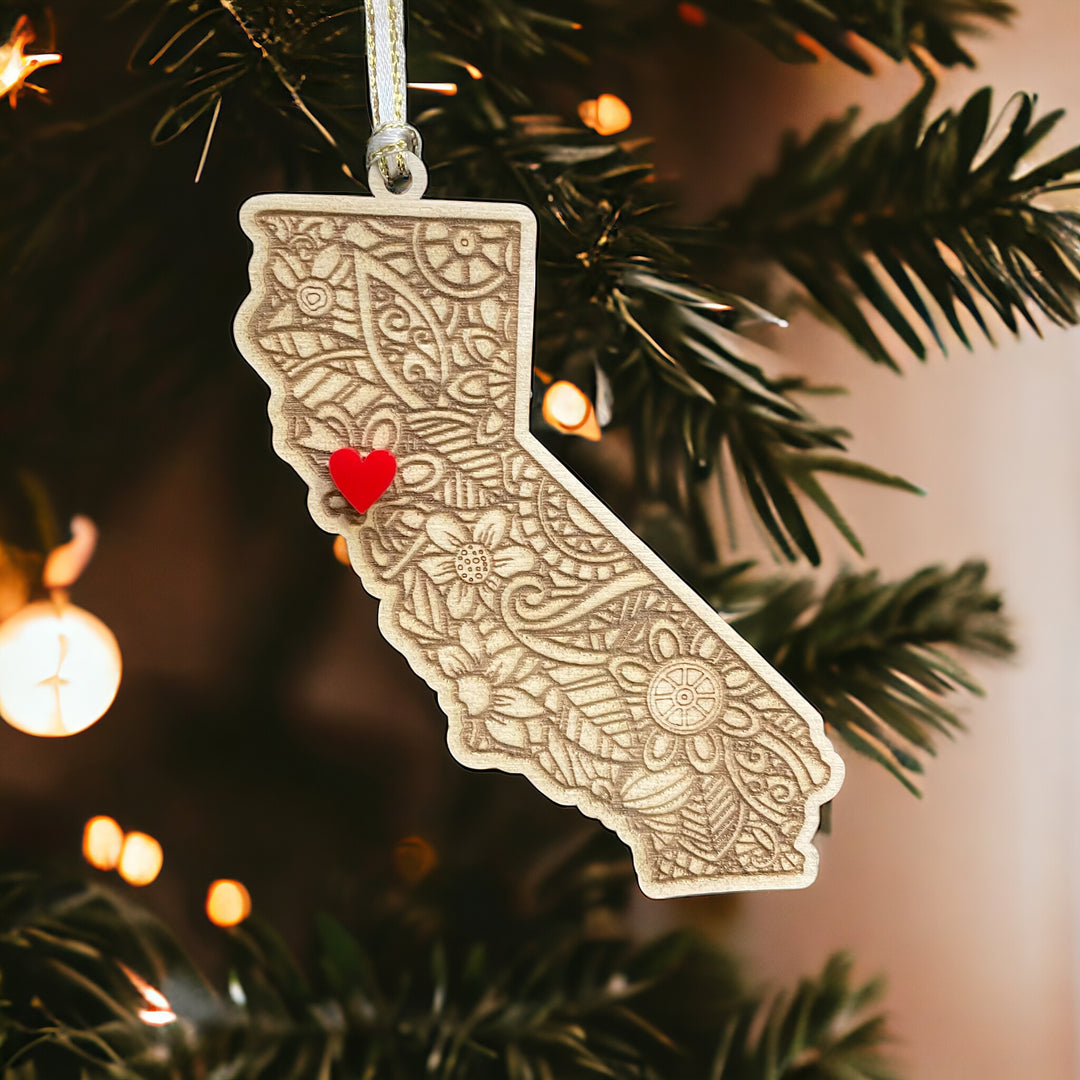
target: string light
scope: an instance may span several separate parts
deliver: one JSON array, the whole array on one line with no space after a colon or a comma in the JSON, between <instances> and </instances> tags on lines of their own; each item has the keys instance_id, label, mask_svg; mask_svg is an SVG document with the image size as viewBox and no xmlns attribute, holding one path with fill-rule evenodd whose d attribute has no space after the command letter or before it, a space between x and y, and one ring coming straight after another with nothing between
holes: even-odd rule
<instances>
[{"instance_id":1,"label":"string light","mask_svg":"<svg viewBox=\"0 0 1080 1080\"><path fill-rule=\"evenodd\" d=\"M46 92L43 88L27 81L28 77L39 68L61 62L62 56L57 53L41 53L25 55L24 48L35 40L35 35L28 17L23 15L17 21L7 42L0 47L0 98L8 96L11 106L15 107L20 90L31 89L42 94Z\"/></svg>"},{"instance_id":2,"label":"string light","mask_svg":"<svg viewBox=\"0 0 1080 1080\"><path fill-rule=\"evenodd\" d=\"M115 869L119 862L124 842L124 834L118 823L110 817L101 815L89 819L84 827L82 848L83 854L88 863L99 870L106 871Z\"/></svg>"},{"instance_id":3,"label":"string light","mask_svg":"<svg viewBox=\"0 0 1080 1080\"><path fill-rule=\"evenodd\" d=\"M468 62L464 62L463 66L465 70L473 80L479 80L483 78L483 74L479 68Z\"/></svg>"},{"instance_id":4,"label":"string light","mask_svg":"<svg viewBox=\"0 0 1080 1080\"><path fill-rule=\"evenodd\" d=\"M106 712L116 696L122 672L121 654L113 633L98 618L68 602L66 590L77 581L95 551L99 532L92 520L79 514L70 521L71 540L51 550L45 561L41 582L50 590L50 600L28 604L0 624L0 716L19 731L44 737L68 736L86 729Z\"/></svg>"},{"instance_id":5,"label":"string light","mask_svg":"<svg viewBox=\"0 0 1080 1080\"><path fill-rule=\"evenodd\" d=\"M137 831L126 834L117 868L120 875L128 884L139 887L149 885L158 877L163 864L163 851L159 842L147 834Z\"/></svg>"},{"instance_id":6,"label":"string light","mask_svg":"<svg viewBox=\"0 0 1080 1080\"><path fill-rule=\"evenodd\" d=\"M436 93L445 96L455 96L458 91L458 87L456 83L450 82L411 82L407 84L409 89L422 90Z\"/></svg>"},{"instance_id":7,"label":"string light","mask_svg":"<svg viewBox=\"0 0 1080 1080\"><path fill-rule=\"evenodd\" d=\"M77 515L70 521L71 540L57 547L50 552L45 563L43 573L43 583L47 589L68 588L75 583L91 559L96 548L99 530L91 519L82 515Z\"/></svg>"},{"instance_id":8,"label":"string light","mask_svg":"<svg viewBox=\"0 0 1080 1080\"><path fill-rule=\"evenodd\" d=\"M627 129L632 121L632 113L628 105L620 98L614 94L606 93L595 99L583 100L578 107L579 116L584 124L604 136L617 134Z\"/></svg>"},{"instance_id":9,"label":"string light","mask_svg":"<svg viewBox=\"0 0 1080 1080\"><path fill-rule=\"evenodd\" d=\"M229 879L220 879L213 882L208 889L205 908L209 920L215 925L221 927L233 927L244 921L251 912L251 901L249 892L241 882Z\"/></svg>"},{"instance_id":10,"label":"string light","mask_svg":"<svg viewBox=\"0 0 1080 1080\"><path fill-rule=\"evenodd\" d=\"M351 563L348 550L348 545L344 536L338 534L333 543L333 553L336 560L343 565L349 567Z\"/></svg>"},{"instance_id":11,"label":"string light","mask_svg":"<svg viewBox=\"0 0 1080 1080\"><path fill-rule=\"evenodd\" d=\"M393 864L398 875L409 884L415 885L425 878L435 867L438 861L437 854L433 846L420 836L411 836L402 839L395 846L393 853Z\"/></svg>"},{"instance_id":12,"label":"string light","mask_svg":"<svg viewBox=\"0 0 1080 1080\"><path fill-rule=\"evenodd\" d=\"M682 2L677 5L677 13L679 18L688 25L699 27L705 26L708 18L707 13L701 7L696 4L686 2Z\"/></svg>"},{"instance_id":13,"label":"string light","mask_svg":"<svg viewBox=\"0 0 1080 1080\"><path fill-rule=\"evenodd\" d=\"M177 1018L168 1000L162 992L154 987L124 964L119 962L119 966L143 1000L150 1008L140 1010L137 1014L140 1020L149 1026L162 1026L174 1022Z\"/></svg>"},{"instance_id":14,"label":"string light","mask_svg":"<svg viewBox=\"0 0 1080 1080\"><path fill-rule=\"evenodd\" d=\"M565 379L551 383L545 392L542 404L542 415L549 425L564 434L573 434L592 441L600 441L602 434L592 402L577 386Z\"/></svg>"},{"instance_id":15,"label":"string light","mask_svg":"<svg viewBox=\"0 0 1080 1080\"><path fill-rule=\"evenodd\" d=\"M91 614L67 602L58 590L50 600L31 603L0 625L0 714L11 726L28 734L50 737L68 736L87 729L105 713L115 698L121 680L122 662L117 640L107 626Z\"/></svg>"}]
</instances>

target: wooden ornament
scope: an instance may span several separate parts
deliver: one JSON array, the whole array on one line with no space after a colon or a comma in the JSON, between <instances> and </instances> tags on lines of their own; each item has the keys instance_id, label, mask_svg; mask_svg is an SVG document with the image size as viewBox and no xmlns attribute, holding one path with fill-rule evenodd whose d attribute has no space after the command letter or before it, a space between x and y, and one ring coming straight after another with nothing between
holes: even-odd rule
<instances>
[{"instance_id":1,"label":"wooden ornament","mask_svg":"<svg viewBox=\"0 0 1080 1080\"><path fill-rule=\"evenodd\" d=\"M242 227L254 244L250 293L236 319L240 351L269 385L275 448L309 486L309 509L321 528L346 537L351 562L367 590L382 601L379 627L435 692L447 716L449 749L463 765L522 773L547 796L601 820L630 846L642 890L651 897L809 885L816 875L819 809L842 785L843 768L814 709L704 602L530 434L529 425L536 224L525 206L404 198L383 193L374 198L279 194L254 197L241 210ZM392 451L398 478L362 517L345 499L328 472L328 458L343 446Z\"/></svg>"}]
</instances>

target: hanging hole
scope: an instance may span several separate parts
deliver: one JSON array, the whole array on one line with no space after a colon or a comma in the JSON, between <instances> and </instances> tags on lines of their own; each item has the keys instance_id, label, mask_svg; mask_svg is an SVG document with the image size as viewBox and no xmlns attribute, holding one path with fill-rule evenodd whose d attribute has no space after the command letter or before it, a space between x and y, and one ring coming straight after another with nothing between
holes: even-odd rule
<instances>
[{"instance_id":1,"label":"hanging hole","mask_svg":"<svg viewBox=\"0 0 1080 1080\"><path fill-rule=\"evenodd\" d=\"M406 195L412 185L413 181L412 175L408 171L404 171L393 177L384 174L384 183L388 191L394 195Z\"/></svg>"},{"instance_id":2,"label":"hanging hole","mask_svg":"<svg viewBox=\"0 0 1080 1080\"><path fill-rule=\"evenodd\" d=\"M394 177L388 176L387 161L373 161L368 170L368 185L373 195L377 198L419 199L426 190L428 179L426 167L418 156L408 151L395 152L392 156L401 171Z\"/></svg>"}]
</instances>

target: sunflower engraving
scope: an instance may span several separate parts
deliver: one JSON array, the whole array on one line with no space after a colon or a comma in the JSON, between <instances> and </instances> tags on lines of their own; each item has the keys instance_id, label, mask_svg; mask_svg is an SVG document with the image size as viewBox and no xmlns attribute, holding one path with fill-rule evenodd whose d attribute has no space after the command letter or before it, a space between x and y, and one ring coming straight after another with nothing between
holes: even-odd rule
<instances>
[{"instance_id":1,"label":"sunflower engraving","mask_svg":"<svg viewBox=\"0 0 1080 1080\"><path fill-rule=\"evenodd\" d=\"M350 323L356 322L356 296L352 285L353 275L352 262L338 245L332 244L312 253L310 245L295 249L279 249L271 262L271 272L278 285L279 305L265 327L270 330L309 324L323 320Z\"/></svg>"},{"instance_id":2,"label":"sunflower engraving","mask_svg":"<svg viewBox=\"0 0 1080 1080\"><path fill-rule=\"evenodd\" d=\"M713 774L721 768L725 737L749 739L759 730L760 716L743 698L746 687L742 668L719 640L710 634L688 635L682 626L669 619L660 619L651 626L642 654L614 659L610 669L624 691L633 716L649 730L642 752L646 768L659 773L684 760L700 774Z\"/></svg>"},{"instance_id":3,"label":"sunflower engraving","mask_svg":"<svg viewBox=\"0 0 1080 1080\"><path fill-rule=\"evenodd\" d=\"M479 604L492 611L496 610L496 600L503 581L517 574L530 571L536 561L532 551L509 541L509 517L503 509L493 508L486 511L470 526L448 513L435 513L424 523L427 536L438 553L419 559L419 566L446 594L447 609L454 619L467 619L476 614Z\"/></svg>"}]
</instances>

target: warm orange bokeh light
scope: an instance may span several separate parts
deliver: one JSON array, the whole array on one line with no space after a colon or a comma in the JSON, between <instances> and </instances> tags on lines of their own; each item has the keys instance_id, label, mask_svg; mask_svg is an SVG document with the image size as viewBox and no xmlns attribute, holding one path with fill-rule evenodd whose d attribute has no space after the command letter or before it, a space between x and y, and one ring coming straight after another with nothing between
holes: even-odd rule
<instances>
[{"instance_id":1,"label":"warm orange bokeh light","mask_svg":"<svg viewBox=\"0 0 1080 1080\"><path fill-rule=\"evenodd\" d=\"M410 836L399 841L393 850L393 864L398 875L408 883L414 885L419 883L434 869L438 862L437 854L433 846L420 836Z\"/></svg>"},{"instance_id":2,"label":"warm orange bokeh light","mask_svg":"<svg viewBox=\"0 0 1080 1080\"><path fill-rule=\"evenodd\" d=\"M230 927L238 925L251 913L251 902L249 892L243 884L235 880L221 879L213 882L208 889L205 909L208 917L213 924L220 927Z\"/></svg>"},{"instance_id":3,"label":"warm orange bokeh light","mask_svg":"<svg viewBox=\"0 0 1080 1080\"><path fill-rule=\"evenodd\" d=\"M120 963L120 968L143 999L150 1008L139 1010L137 1015L141 1021L150 1026L162 1026L176 1021L176 1015L172 1010L169 1002L165 995L124 964Z\"/></svg>"},{"instance_id":4,"label":"warm orange bokeh light","mask_svg":"<svg viewBox=\"0 0 1080 1080\"><path fill-rule=\"evenodd\" d=\"M581 102L578 109L580 118L584 124L602 135L614 135L626 130L632 122L632 114L628 105L620 98L614 94L604 93L597 98Z\"/></svg>"},{"instance_id":5,"label":"warm orange bokeh light","mask_svg":"<svg viewBox=\"0 0 1080 1080\"><path fill-rule=\"evenodd\" d=\"M680 19L685 23L692 26L699 27L706 25L707 21L707 14L702 8L695 4L687 2L682 2L677 5L677 13Z\"/></svg>"},{"instance_id":6,"label":"warm orange bokeh light","mask_svg":"<svg viewBox=\"0 0 1080 1080\"><path fill-rule=\"evenodd\" d=\"M150 1026L163 1026L171 1023L176 1020L176 1014L170 1010L166 1009L161 1010L157 1009L145 1009L139 1011L137 1015L142 1022Z\"/></svg>"},{"instance_id":7,"label":"warm orange bokeh light","mask_svg":"<svg viewBox=\"0 0 1080 1080\"><path fill-rule=\"evenodd\" d=\"M551 384L545 392L542 405L542 414L547 423L563 434L573 434L597 442L602 435L592 402L576 385L565 380L560 380Z\"/></svg>"},{"instance_id":8,"label":"warm orange bokeh light","mask_svg":"<svg viewBox=\"0 0 1080 1080\"><path fill-rule=\"evenodd\" d=\"M142 832L130 832L125 838L117 869L123 879L129 884L135 886L145 886L153 882L159 874L163 864L163 853L161 845L152 837Z\"/></svg>"},{"instance_id":9,"label":"warm orange bokeh light","mask_svg":"<svg viewBox=\"0 0 1080 1080\"><path fill-rule=\"evenodd\" d=\"M75 734L94 724L107 710L114 700L121 680L122 660L118 644L109 628L93 615L65 601L58 592L53 599L31 603L0 624L0 716L18 730L37 736L58 737Z\"/></svg>"},{"instance_id":10,"label":"warm orange bokeh light","mask_svg":"<svg viewBox=\"0 0 1080 1080\"><path fill-rule=\"evenodd\" d=\"M338 534L333 543L333 553L336 560L343 565L347 567L351 565L347 542L344 536Z\"/></svg>"},{"instance_id":11,"label":"warm orange bokeh light","mask_svg":"<svg viewBox=\"0 0 1080 1080\"><path fill-rule=\"evenodd\" d=\"M573 430L581 426L588 417L590 403L587 397L580 389L570 382L562 380L553 384L545 393L544 402L545 418L553 425Z\"/></svg>"},{"instance_id":12,"label":"warm orange bokeh light","mask_svg":"<svg viewBox=\"0 0 1080 1080\"><path fill-rule=\"evenodd\" d=\"M452 82L414 82L407 84L409 88L437 93L444 96L455 96L458 91L458 87L456 83Z\"/></svg>"},{"instance_id":13,"label":"warm orange bokeh light","mask_svg":"<svg viewBox=\"0 0 1080 1080\"><path fill-rule=\"evenodd\" d=\"M463 66L465 70L473 80L479 80L483 78L481 70L471 63L465 62Z\"/></svg>"},{"instance_id":14,"label":"warm orange bokeh light","mask_svg":"<svg viewBox=\"0 0 1080 1080\"><path fill-rule=\"evenodd\" d=\"M0 98L8 94L11 106L15 107L20 90L32 89L40 93L46 92L41 88L25 80L40 67L59 63L63 57L57 53L44 53L25 55L24 48L36 39L29 19L24 15L19 18L7 42L0 47Z\"/></svg>"},{"instance_id":15,"label":"warm orange bokeh light","mask_svg":"<svg viewBox=\"0 0 1080 1080\"><path fill-rule=\"evenodd\" d=\"M100 815L88 820L84 827L82 850L85 858L95 868L104 871L115 869L119 861L124 842L123 831L115 820L108 816Z\"/></svg>"},{"instance_id":16,"label":"warm orange bokeh light","mask_svg":"<svg viewBox=\"0 0 1080 1080\"><path fill-rule=\"evenodd\" d=\"M75 583L92 557L98 540L98 529L91 519L83 515L76 515L70 522L71 539L51 551L47 557L42 574L43 583L47 589L68 589Z\"/></svg>"}]
</instances>

